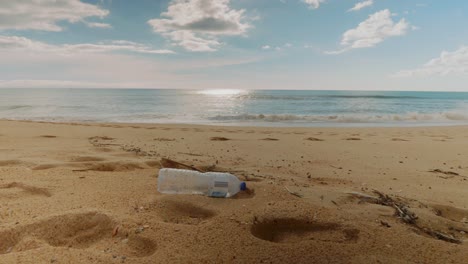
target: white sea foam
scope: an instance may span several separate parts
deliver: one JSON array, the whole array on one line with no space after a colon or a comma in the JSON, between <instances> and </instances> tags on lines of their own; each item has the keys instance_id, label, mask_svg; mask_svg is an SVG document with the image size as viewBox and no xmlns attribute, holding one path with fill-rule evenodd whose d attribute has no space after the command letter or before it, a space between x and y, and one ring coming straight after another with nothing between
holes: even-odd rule
<instances>
[{"instance_id":1,"label":"white sea foam","mask_svg":"<svg viewBox=\"0 0 468 264\"><path fill-rule=\"evenodd\" d=\"M295 115L285 114L275 115L253 114L229 115L224 116L220 115L210 118L210 120L217 121L238 121L283 122L325 122L348 123L368 123L391 122L433 122L468 121L468 113L447 112L445 113L421 113L411 112L413 113L397 114L386 114L382 115L378 114L353 114L331 115Z\"/></svg>"}]
</instances>

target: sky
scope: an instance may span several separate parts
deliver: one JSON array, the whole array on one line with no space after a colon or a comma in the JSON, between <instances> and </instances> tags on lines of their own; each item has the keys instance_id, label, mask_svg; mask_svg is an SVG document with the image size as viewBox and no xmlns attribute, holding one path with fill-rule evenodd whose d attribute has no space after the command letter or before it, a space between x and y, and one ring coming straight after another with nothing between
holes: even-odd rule
<instances>
[{"instance_id":1,"label":"sky","mask_svg":"<svg viewBox=\"0 0 468 264\"><path fill-rule=\"evenodd\" d=\"M132 0L1 0L0 5L0 88L156 88L179 89L266 89L351 90L453 91L468 91L468 1L462 0L443 1L439 0Z\"/></svg>"}]
</instances>

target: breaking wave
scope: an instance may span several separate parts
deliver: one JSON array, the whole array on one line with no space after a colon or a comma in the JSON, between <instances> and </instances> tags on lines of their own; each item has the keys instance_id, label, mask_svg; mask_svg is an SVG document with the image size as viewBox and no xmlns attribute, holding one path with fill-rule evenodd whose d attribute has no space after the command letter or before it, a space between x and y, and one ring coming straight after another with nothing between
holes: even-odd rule
<instances>
[{"instance_id":1,"label":"breaking wave","mask_svg":"<svg viewBox=\"0 0 468 264\"><path fill-rule=\"evenodd\" d=\"M209 118L213 121L223 122L231 122L236 121L240 122L244 121L259 122L290 122L313 123L329 122L342 123L369 123L392 122L468 122L468 114L449 112L444 113L437 113L433 114L417 113L395 114L373 115L358 114L328 115L302 115L282 114L276 115L252 114L230 115L220 115Z\"/></svg>"}]
</instances>

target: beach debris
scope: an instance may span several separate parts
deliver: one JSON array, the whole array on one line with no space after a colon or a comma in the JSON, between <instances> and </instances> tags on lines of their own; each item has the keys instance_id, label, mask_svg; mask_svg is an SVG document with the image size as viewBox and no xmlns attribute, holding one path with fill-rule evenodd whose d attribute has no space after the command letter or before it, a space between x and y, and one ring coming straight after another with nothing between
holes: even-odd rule
<instances>
[{"instance_id":1,"label":"beach debris","mask_svg":"<svg viewBox=\"0 0 468 264\"><path fill-rule=\"evenodd\" d=\"M135 229L135 234L143 233L142 232L146 229L142 226L138 227Z\"/></svg>"},{"instance_id":2,"label":"beach debris","mask_svg":"<svg viewBox=\"0 0 468 264\"><path fill-rule=\"evenodd\" d=\"M374 194L375 192L379 197L377 201L377 204L388 206L395 208L396 212L397 215L406 223L414 225L416 221L418 218L414 213L409 210L407 205L400 202L398 202L394 201L391 197L382 193L378 191L374 190Z\"/></svg>"},{"instance_id":3,"label":"beach debris","mask_svg":"<svg viewBox=\"0 0 468 264\"><path fill-rule=\"evenodd\" d=\"M178 154L180 154L192 156L196 156L201 157L205 155L193 153L182 152L178 152Z\"/></svg>"},{"instance_id":4,"label":"beach debris","mask_svg":"<svg viewBox=\"0 0 468 264\"><path fill-rule=\"evenodd\" d=\"M438 176L444 179L448 179L457 176L461 177L465 179L468 179L468 177L460 175L459 173L451 171L446 171L439 169L428 170L432 173L437 173L446 175L448 176Z\"/></svg>"},{"instance_id":5,"label":"beach debris","mask_svg":"<svg viewBox=\"0 0 468 264\"><path fill-rule=\"evenodd\" d=\"M234 196L239 192L247 189L246 183L239 180L235 175L228 173L216 172L204 173L199 171L179 169L169 168L163 168L159 170L158 185L158 192L166 194L194 194L205 195L210 197L227 198Z\"/></svg>"},{"instance_id":6,"label":"beach debris","mask_svg":"<svg viewBox=\"0 0 468 264\"><path fill-rule=\"evenodd\" d=\"M120 227L118 224L116 227L115 226L112 233L112 237L114 237L118 234Z\"/></svg>"},{"instance_id":7,"label":"beach debris","mask_svg":"<svg viewBox=\"0 0 468 264\"><path fill-rule=\"evenodd\" d=\"M452 243L461 244L463 241L451 235L445 234L439 231L429 229L429 228L421 226L417 223L418 217L414 212L411 212L408 205L401 201L397 201L388 195L382 193L376 190L372 191L378 196L375 196L357 192L349 192L347 193L358 198L362 201L391 207L395 209L395 215L399 218L404 222L412 226L426 234L437 239Z\"/></svg>"},{"instance_id":8,"label":"beach debris","mask_svg":"<svg viewBox=\"0 0 468 264\"><path fill-rule=\"evenodd\" d=\"M435 170L431 170L428 172L438 173L447 174L445 175L450 175L459 176L460 174L455 172L449 171L445 171L438 169L433 169Z\"/></svg>"},{"instance_id":9,"label":"beach debris","mask_svg":"<svg viewBox=\"0 0 468 264\"><path fill-rule=\"evenodd\" d=\"M193 166L181 163L167 158L161 158L160 163L162 168L184 169L192 170L200 172L207 172L202 170L201 170Z\"/></svg>"},{"instance_id":10,"label":"beach debris","mask_svg":"<svg viewBox=\"0 0 468 264\"><path fill-rule=\"evenodd\" d=\"M285 186L285 188L290 194L300 198L303 198L303 195L296 192L294 192L290 190Z\"/></svg>"},{"instance_id":11,"label":"beach debris","mask_svg":"<svg viewBox=\"0 0 468 264\"><path fill-rule=\"evenodd\" d=\"M380 219L380 224L385 227L390 228L391 227L389 223L388 225L388 222L381 220Z\"/></svg>"},{"instance_id":12,"label":"beach debris","mask_svg":"<svg viewBox=\"0 0 468 264\"><path fill-rule=\"evenodd\" d=\"M94 147L111 146L119 146L119 144L111 143L103 143L100 141L111 141L115 139L110 137L104 136L94 136L96 137L92 137L88 138L89 143L93 145Z\"/></svg>"},{"instance_id":13,"label":"beach debris","mask_svg":"<svg viewBox=\"0 0 468 264\"><path fill-rule=\"evenodd\" d=\"M462 242L462 241L450 235L445 234L437 231L433 231L428 229L423 229L423 231L432 236L438 239L448 242L457 244L461 244Z\"/></svg>"}]
</instances>

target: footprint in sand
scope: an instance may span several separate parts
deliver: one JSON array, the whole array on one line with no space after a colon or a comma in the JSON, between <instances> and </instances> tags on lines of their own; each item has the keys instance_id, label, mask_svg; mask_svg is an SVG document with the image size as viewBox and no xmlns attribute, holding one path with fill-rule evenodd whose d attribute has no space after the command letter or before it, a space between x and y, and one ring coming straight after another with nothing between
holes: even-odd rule
<instances>
[{"instance_id":1,"label":"footprint in sand","mask_svg":"<svg viewBox=\"0 0 468 264\"><path fill-rule=\"evenodd\" d=\"M50 197L51 195L49 191L45 188L41 188L24 184L22 183L15 182L11 182L6 184L0 185L0 190L20 189L21 190L25 193L31 195L36 195Z\"/></svg>"},{"instance_id":2,"label":"footprint in sand","mask_svg":"<svg viewBox=\"0 0 468 264\"><path fill-rule=\"evenodd\" d=\"M57 164L41 164L43 165L39 165L32 168L32 170L46 170L56 168L61 166Z\"/></svg>"},{"instance_id":3,"label":"footprint in sand","mask_svg":"<svg viewBox=\"0 0 468 264\"><path fill-rule=\"evenodd\" d=\"M277 141L280 139L272 138L264 138L260 140L267 141Z\"/></svg>"},{"instance_id":4,"label":"footprint in sand","mask_svg":"<svg viewBox=\"0 0 468 264\"><path fill-rule=\"evenodd\" d=\"M53 135L42 135L38 137L45 138L57 138L57 136Z\"/></svg>"},{"instance_id":5,"label":"footprint in sand","mask_svg":"<svg viewBox=\"0 0 468 264\"><path fill-rule=\"evenodd\" d=\"M170 223L192 225L197 225L217 215L215 211L211 210L201 207L189 202L183 201L164 200L160 200L159 202L150 205L150 210L155 210L162 221Z\"/></svg>"},{"instance_id":6,"label":"footprint in sand","mask_svg":"<svg viewBox=\"0 0 468 264\"><path fill-rule=\"evenodd\" d=\"M450 206L436 204L432 204L431 206L434 211L436 215L452 221L464 223L468 224L468 210L463 209Z\"/></svg>"},{"instance_id":7,"label":"footprint in sand","mask_svg":"<svg viewBox=\"0 0 468 264\"><path fill-rule=\"evenodd\" d=\"M117 161L119 162L104 162L91 164L86 168L85 169L75 170L76 171L90 171L111 172L119 172L130 171L147 168L147 165L144 163Z\"/></svg>"},{"instance_id":8,"label":"footprint in sand","mask_svg":"<svg viewBox=\"0 0 468 264\"><path fill-rule=\"evenodd\" d=\"M0 254L5 254L30 250L44 246L74 248L77 249L85 249L97 244L103 244L107 248L109 252L117 252L132 257L142 257L152 255L156 250L156 243L147 238L132 234L127 237L123 229L118 235L113 232L116 224L112 219L103 213L95 212L88 212L84 213L65 214L44 219L28 225L20 226L16 226L12 229L0 231L0 236L2 240L0 244ZM115 243L116 240L126 240L126 243Z\"/></svg>"},{"instance_id":9,"label":"footprint in sand","mask_svg":"<svg viewBox=\"0 0 468 264\"><path fill-rule=\"evenodd\" d=\"M349 137L351 138L347 138L344 140L353 141L357 141L361 140L361 138L353 137Z\"/></svg>"},{"instance_id":10,"label":"footprint in sand","mask_svg":"<svg viewBox=\"0 0 468 264\"><path fill-rule=\"evenodd\" d=\"M211 137L210 140L213 141L227 141L231 139L224 137L223 137Z\"/></svg>"},{"instance_id":11,"label":"footprint in sand","mask_svg":"<svg viewBox=\"0 0 468 264\"><path fill-rule=\"evenodd\" d=\"M70 160L70 162L94 162L105 161L105 159L104 158L89 156L79 156L77 157L72 157Z\"/></svg>"},{"instance_id":12,"label":"footprint in sand","mask_svg":"<svg viewBox=\"0 0 468 264\"><path fill-rule=\"evenodd\" d=\"M291 218L280 218L278 219L268 219L260 222L254 223L251 229L252 235L260 239L276 243L298 243L303 241L312 240L324 242L345 243L350 243L358 241L360 231L356 229L352 229L342 228L338 223L328 223L308 221Z\"/></svg>"},{"instance_id":13,"label":"footprint in sand","mask_svg":"<svg viewBox=\"0 0 468 264\"><path fill-rule=\"evenodd\" d=\"M161 164L159 160L148 160L150 161L146 161L145 164L150 167L153 168L160 168L161 166Z\"/></svg>"},{"instance_id":14,"label":"footprint in sand","mask_svg":"<svg viewBox=\"0 0 468 264\"><path fill-rule=\"evenodd\" d=\"M309 138L305 138L304 140L311 141L325 141L323 139L312 137L307 137Z\"/></svg>"},{"instance_id":15,"label":"footprint in sand","mask_svg":"<svg viewBox=\"0 0 468 264\"><path fill-rule=\"evenodd\" d=\"M176 139L172 138L155 138L153 139L154 141L167 142L176 141Z\"/></svg>"},{"instance_id":16,"label":"footprint in sand","mask_svg":"<svg viewBox=\"0 0 468 264\"><path fill-rule=\"evenodd\" d=\"M393 138L390 140L395 141L409 141L409 140L398 138Z\"/></svg>"},{"instance_id":17,"label":"footprint in sand","mask_svg":"<svg viewBox=\"0 0 468 264\"><path fill-rule=\"evenodd\" d=\"M26 166L24 167L34 166L34 164L26 162L24 162L20 160L0 160L0 167L9 167Z\"/></svg>"}]
</instances>

